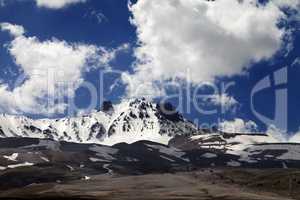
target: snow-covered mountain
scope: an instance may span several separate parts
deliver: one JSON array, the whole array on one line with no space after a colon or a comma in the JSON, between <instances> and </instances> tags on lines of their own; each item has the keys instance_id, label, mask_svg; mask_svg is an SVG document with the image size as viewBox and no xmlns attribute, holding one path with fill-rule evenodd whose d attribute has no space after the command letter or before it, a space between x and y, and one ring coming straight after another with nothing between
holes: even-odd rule
<instances>
[{"instance_id":1,"label":"snow-covered mountain","mask_svg":"<svg viewBox=\"0 0 300 200\"><path fill-rule=\"evenodd\" d=\"M108 102L104 102L101 111L94 112L85 116L71 118L53 119L45 119L35 120L22 116L0 115L0 138L15 137L22 137L46 139L51 139L59 141L65 141L79 143L93 143L109 145L124 142L131 143L142 140L146 140L166 144L174 135L184 135L197 134L199 130L195 125L182 117L179 113L175 111L171 104L167 103L163 105L158 104L142 99L127 100L115 106Z\"/></svg>"}]
</instances>

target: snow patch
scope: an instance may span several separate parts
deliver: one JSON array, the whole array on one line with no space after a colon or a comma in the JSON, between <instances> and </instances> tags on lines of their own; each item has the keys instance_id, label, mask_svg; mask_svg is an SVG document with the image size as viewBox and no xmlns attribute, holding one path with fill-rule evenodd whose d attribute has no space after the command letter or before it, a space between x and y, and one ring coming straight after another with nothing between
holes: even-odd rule
<instances>
[{"instance_id":1,"label":"snow patch","mask_svg":"<svg viewBox=\"0 0 300 200\"><path fill-rule=\"evenodd\" d=\"M16 168L29 166L33 166L35 164L33 163L26 162L24 163L12 165L8 165L7 168L11 169Z\"/></svg>"},{"instance_id":2,"label":"snow patch","mask_svg":"<svg viewBox=\"0 0 300 200\"><path fill-rule=\"evenodd\" d=\"M232 161L232 160L229 162L227 162L227 166L236 167L242 166L241 165L241 163L240 162Z\"/></svg>"},{"instance_id":3,"label":"snow patch","mask_svg":"<svg viewBox=\"0 0 300 200\"><path fill-rule=\"evenodd\" d=\"M160 157L171 162L176 162L170 158L169 158L165 156L161 155Z\"/></svg>"},{"instance_id":4,"label":"snow patch","mask_svg":"<svg viewBox=\"0 0 300 200\"><path fill-rule=\"evenodd\" d=\"M83 180L87 181L91 179L92 178L88 176L84 176L83 179Z\"/></svg>"},{"instance_id":5,"label":"snow patch","mask_svg":"<svg viewBox=\"0 0 300 200\"><path fill-rule=\"evenodd\" d=\"M88 159L92 162L107 162L107 160L100 159L98 158L91 157Z\"/></svg>"},{"instance_id":6,"label":"snow patch","mask_svg":"<svg viewBox=\"0 0 300 200\"><path fill-rule=\"evenodd\" d=\"M49 162L51 161L47 158L42 156L40 157L43 161L47 162Z\"/></svg>"},{"instance_id":7,"label":"snow patch","mask_svg":"<svg viewBox=\"0 0 300 200\"><path fill-rule=\"evenodd\" d=\"M216 154L210 153L206 153L202 155L202 157L207 158L215 158L218 156Z\"/></svg>"},{"instance_id":8,"label":"snow patch","mask_svg":"<svg viewBox=\"0 0 300 200\"><path fill-rule=\"evenodd\" d=\"M5 156L5 154L3 157L8 160L10 161L17 162L17 159L19 155L18 153L13 153L13 154L9 156Z\"/></svg>"},{"instance_id":9,"label":"snow patch","mask_svg":"<svg viewBox=\"0 0 300 200\"><path fill-rule=\"evenodd\" d=\"M182 157L186 155L186 154L187 153L183 152L180 150L176 148L172 147L167 147L159 145L151 145L147 144L147 146L153 149L155 149L157 150L161 153L171 156L173 156L179 159L183 160L187 162L189 162L189 159L185 158Z\"/></svg>"},{"instance_id":10,"label":"snow patch","mask_svg":"<svg viewBox=\"0 0 300 200\"><path fill-rule=\"evenodd\" d=\"M95 145L91 147L90 150L96 152L96 154L97 156L102 158L106 160L107 161L111 161L116 159L112 156L118 153L118 149L115 149L110 147L102 146L97 146Z\"/></svg>"}]
</instances>

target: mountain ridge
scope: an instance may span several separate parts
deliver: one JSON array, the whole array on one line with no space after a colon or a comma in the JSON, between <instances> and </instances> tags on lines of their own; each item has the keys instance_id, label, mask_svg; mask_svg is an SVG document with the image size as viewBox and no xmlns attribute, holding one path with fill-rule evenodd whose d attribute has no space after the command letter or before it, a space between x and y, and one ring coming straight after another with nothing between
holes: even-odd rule
<instances>
[{"instance_id":1,"label":"mountain ridge","mask_svg":"<svg viewBox=\"0 0 300 200\"><path fill-rule=\"evenodd\" d=\"M197 126L187 120L173 108L171 104L167 103L162 105L142 99L135 99L124 101L116 106L109 102L103 102L102 110L83 116L70 118L52 119L40 119L36 120L21 116L14 116L4 114L0 115L0 137L24 137L46 139L79 143L93 143L111 145L122 142L132 143L141 140L147 140L167 144L170 139L176 135L181 135L198 134L199 130ZM162 112L165 108L167 112Z\"/></svg>"}]
</instances>

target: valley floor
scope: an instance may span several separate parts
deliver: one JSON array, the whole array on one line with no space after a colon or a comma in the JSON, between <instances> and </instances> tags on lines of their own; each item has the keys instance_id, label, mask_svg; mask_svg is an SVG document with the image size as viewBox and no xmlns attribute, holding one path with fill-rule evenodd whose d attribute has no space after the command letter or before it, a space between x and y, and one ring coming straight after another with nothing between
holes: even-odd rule
<instances>
[{"instance_id":1,"label":"valley floor","mask_svg":"<svg viewBox=\"0 0 300 200\"><path fill-rule=\"evenodd\" d=\"M36 184L32 184L24 187L12 188L8 188L0 192L0 199L42 199L46 200L55 199L74 199L107 200L205 200L273 200L300 199L300 170L286 169L268 169L264 170L248 169L233 169L226 168L222 169L202 169L195 171L170 174L154 174L135 176L125 176L108 174L85 177L87 180L61 182Z\"/></svg>"}]
</instances>

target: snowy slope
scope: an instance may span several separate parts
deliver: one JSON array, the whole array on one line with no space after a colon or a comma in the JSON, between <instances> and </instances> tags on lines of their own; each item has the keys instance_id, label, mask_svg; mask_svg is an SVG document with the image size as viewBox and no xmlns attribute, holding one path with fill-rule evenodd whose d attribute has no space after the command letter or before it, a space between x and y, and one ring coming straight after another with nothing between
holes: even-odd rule
<instances>
[{"instance_id":1,"label":"snowy slope","mask_svg":"<svg viewBox=\"0 0 300 200\"><path fill-rule=\"evenodd\" d=\"M231 156L238 157L227 163L230 167L248 166L281 167L283 162L291 166L298 166L294 163L300 161L300 143L282 143L270 135L264 134L245 134L231 133L217 132L215 133L198 135L196 136L177 136L170 140L169 145L184 151L206 150L213 153L222 154L225 156ZM211 157L214 158L215 154L202 155L207 158Z\"/></svg>"},{"instance_id":2,"label":"snowy slope","mask_svg":"<svg viewBox=\"0 0 300 200\"><path fill-rule=\"evenodd\" d=\"M47 171L51 169L57 172L64 171L74 172L81 177L104 173L110 175L117 173L139 174L160 172L183 171L200 168L215 167L235 167L258 168L300 168L300 144L265 144L251 145L238 154L232 154L221 151L216 151L212 149L202 148L190 150L184 150L149 141L141 141L130 144L122 143L111 146L107 146L95 144L85 144L62 142L42 139L22 138L0 138L0 176L2 171L6 171L17 168L32 168L35 174L37 169Z\"/></svg>"},{"instance_id":3,"label":"snowy slope","mask_svg":"<svg viewBox=\"0 0 300 200\"><path fill-rule=\"evenodd\" d=\"M268 135L262 134L211 134L209 135L194 136L190 138L195 141L198 141L200 145L203 145L203 147L212 148L216 148L225 149L227 153L234 153L244 149L251 145L269 143L274 143L278 141L272 137Z\"/></svg>"},{"instance_id":4,"label":"snowy slope","mask_svg":"<svg viewBox=\"0 0 300 200\"><path fill-rule=\"evenodd\" d=\"M275 159L283 161L300 161L300 145L295 143L267 143L265 144L260 144L249 146L249 147L238 152L241 158L240 159L241 161L252 162L258 162L264 160L273 160Z\"/></svg>"},{"instance_id":5,"label":"snowy slope","mask_svg":"<svg viewBox=\"0 0 300 200\"><path fill-rule=\"evenodd\" d=\"M209 149L220 151L231 154L236 154L238 155L244 150L251 146L259 144L269 144L279 142L275 138L269 135L263 134L244 134L230 133L216 132L218 133L203 134L194 136L184 137L176 137L169 142L171 146L179 147L183 149L192 149L196 148Z\"/></svg>"},{"instance_id":6,"label":"snowy slope","mask_svg":"<svg viewBox=\"0 0 300 200\"><path fill-rule=\"evenodd\" d=\"M158 104L141 99L135 99L122 102L118 105L113 106L106 102L102 111L95 112L85 116L70 118L33 120L26 117L4 115L0 115L0 137L4 138L9 137L47 138L61 141L65 141L79 143L96 143L100 144L111 145L122 142L132 143L141 140L147 140L167 144L170 139L176 135L196 134L198 130L195 125L189 122L176 112L171 114L166 114L162 112L161 108Z\"/></svg>"}]
</instances>

